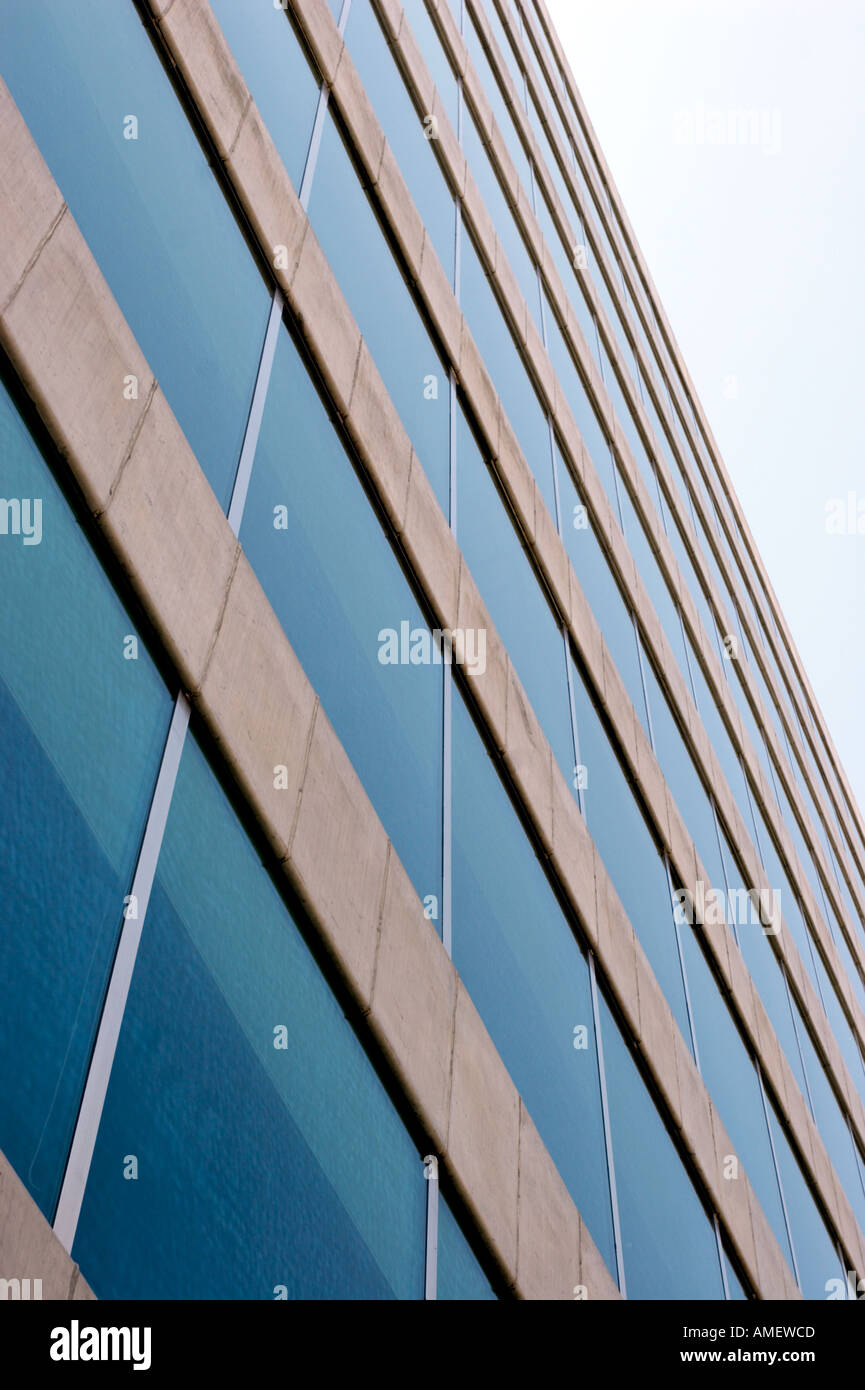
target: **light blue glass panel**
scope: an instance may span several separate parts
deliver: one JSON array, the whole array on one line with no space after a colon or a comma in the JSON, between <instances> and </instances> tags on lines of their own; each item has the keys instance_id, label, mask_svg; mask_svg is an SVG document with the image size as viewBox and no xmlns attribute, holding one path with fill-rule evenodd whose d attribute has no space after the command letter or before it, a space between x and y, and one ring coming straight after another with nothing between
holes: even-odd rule
<instances>
[{"instance_id":1,"label":"light blue glass panel","mask_svg":"<svg viewBox=\"0 0 865 1390\"><path fill-rule=\"evenodd\" d=\"M471 116L466 111L463 123L463 149L487 210L491 217L504 254L517 280L539 333L541 329L540 291L537 270L515 222L514 218Z\"/></svg>"},{"instance_id":2,"label":"light blue glass panel","mask_svg":"<svg viewBox=\"0 0 865 1390\"><path fill-rule=\"evenodd\" d=\"M569 786L574 775L574 753L567 683L566 653L562 629L547 601L510 516L477 445L461 409L457 416L458 543L477 586Z\"/></svg>"},{"instance_id":3,"label":"light blue glass panel","mask_svg":"<svg viewBox=\"0 0 865 1390\"><path fill-rule=\"evenodd\" d=\"M455 204L434 153L434 142L428 138L423 118L432 113L416 111L401 77L388 44L373 11L371 0L352 0L345 37L348 50L396 159L413 201L450 283L454 281L455 233Z\"/></svg>"},{"instance_id":4,"label":"light blue glass panel","mask_svg":"<svg viewBox=\"0 0 865 1390\"><path fill-rule=\"evenodd\" d=\"M713 887L723 888L724 878L717 832L712 804L699 775L650 662L644 653L643 664L653 731L655 753L675 803L695 844L699 857Z\"/></svg>"},{"instance_id":5,"label":"light blue glass panel","mask_svg":"<svg viewBox=\"0 0 865 1390\"><path fill-rule=\"evenodd\" d=\"M587 509L580 501L570 473L557 451L559 489L562 512L563 540L575 572L615 664L648 737L648 725L636 635L633 620L599 543Z\"/></svg>"},{"instance_id":6,"label":"light blue glass panel","mask_svg":"<svg viewBox=\"0 0 865 1390\"><path fill-rule=\"evenodd\" d=\"M649 1300L709 1300L724 1298L715 1232L607 1003L602 997L600 1009L611 1130L628 1299Z\"/></svg>"},{"instance_id":7,"label":"light blue glass panel","mask_svg":"<svg viewBox=\"0 0 865 1390\"><path fill-rule=\"evenodd\" d=\"M453 693L453 957L457 970L609 1269L615 1268L610 1197L602 1120L598 1063L587 962L458 691Z\"/></svg>"},{"instance_id":8,"label":"light blue glass panel","mask_svg":"<svg viewBox=\"0 0 865 1390\"><path fill-rule=\"evenodd\" d=\"M524 190L530 194L532 183L530 165L510 113L481 43L471 15L467 13L464 35L470 58L482 83L484 93L491 105L494 117L512 158Z\"/></svg>"},{"instance_id":9,"label":"light blue glass panel","mask_svg":"<svg viewBox=\"0 0 865 1390\"><path fill-rule=\"evenodd\" d=\"M286 328L281 330L240 536L241 543L295 651L421 898L433 894L440 902L441 875L443 672L425 617Z\"/></svg>"},{"instance_id":10,"label":"light blue glass panel","mask_svg":"<svg viewBox=\"0 0 865 1390\"><path fill-rule=\"evenodd\" d=\"M664 863L623 769L577 668L572 662L579 759L585 770L586 788L584 794L587 825L614 886L686 1040L690 1035L669 887Z\"/></svg>"},{"instance_id":11,"label":"light blue glass panel","mask_svg":"<svg viewBox=\"0 0 865 1390\"><path fill-rule=\"evenodd\" d=\"M227 507L242 443L269 310L269 292L131 0L90 0L83 5L37 0L6 0L0 8L0 70L104 276L220 502Z\"/></svg>"},{"instance_id":12,"label":"light blue glass panel","mask_svg":"<svg viewBox=\"0 0 865 1390\"><path fill-rule=\"evenodd\" d=\"M832 1238L817 1207L774 1109L770 1106L770 1123L793 1240L804 1299L826 1299L832 1287L829 1281L839 1279L846 1282L846 1276Z\"/></svg>"},{"instance_id":13,"label":"light blue glass panel","mask_svg":"<svg viewBox=\"0 0 865 1390\"><path fill-rule=\"evenodd\" d=\"M351 310L445 514L448 508L449 466L449 392L447 370L429 334L350 159L332 115L327 116L309 204L310 221Z\"/></svg>"},{"instance_id":14,"label":"light blue glass panel","mask_svg":"<svg viewBox=\"0 0 865 1390\"><path fill-rule=\"evenodd\" d=\"M403 0L403 9L411 31L421 50L424 60L442 100L455 135L458 129L458 93L457 82L426 8L425 0Z\"/></svg>"},{"instance_id":15,"label":"light blue glass panel","mask_svg":"<svg viewBox=\"0 0 865 1390\"><path fill-rule=\"evenodd\" d=\"M842 1113L825 1071L798 1008L795 1013L797 1030L804 1060L817 1127L836 1174L839 1179L861 1230L865 1232L865 1192L862 1187L856 1149L846 1117Z\"/></svg>"},{"instance_id":16,"label":"light blue glass panel","mask_svg":"<svg viewBox=\"0 0 865 1390\"><path fill-rule=\"evenodd\" d=\"M502 400L506 414L546 503L551 516L556 515L549 426L543 409L471 240L466 233L461 242L461 301L466 320L494 385Z\"/></svg>"},{"instance_id":17,"label":"light blue glass panel","mask_svg":"<svg viewBox=\"0 0 865 1390\"><path fill-rule=\"evenodd\" d=\"M760 1085L754 1064L720 991L720 987L705 958L698 937L702 928L685 925L680 929L701 1074L717 1111L733 1145L741 1168L725 1170L724 1179L731 1182L742 1180L742 1168L751 1183L778 1242L792 1269L792 1262Z\"/></svg>"},{"instance_id":18,"label":"light blue glass panel","mask_svg":"<svg viewBox=\"0 0 865 1390\"><path fill-rule=\"evenodd\" d=\"M184 750L73 1250L98 1296L109 1298L215 1299L309 1299L419 1299L423 1296L426 1190L422 1160L312 953L197 744L190 738ZM138 1157L137 1181L123 1178L129 1154Z\"/></svg>"},{"instance_id":19,"label":"light blue glass panel","mask_svg":"<svg viewBox=\"0 0 865 1390\"><path fill-rule=\"evenodd\" d=\"M497 1296L461 1230L446 1200L440 1192L438 1206L438 1231L436 1295L438 1301L495 1301Z\"/></svg>"},{"instance_id":20,"label":"light blue glass panel","mask_svg":"<svg viewBox=\"0 0 865 1390\"><path fill-rule=\"evenodd\" d=\"M81 528L7 388L0 382L0 874L0 1148L47 1218L52 1218L86 1076L87 1067L171 713L170 695L92 546L89 531Z\"/></svg>"},{"instance_id":21,"label":"light blue glass panel","mask_svg":"<svg viewBox=\"0 0 865 1390\"><path fill-rule=\"evenodd\" d=\"M318 101L320 81L310 65L285 10L261 0L211 0L211 6L259 111L296 189L300 188Z\"/></svg>"},{"instance_id":22,"label":"light blue glass panel","mask_svg":"<svg viewBox=\"0 0 865 1390\"><path fill-rule=\"evenodd\" d=\"M590 459L602 482L617 520L619 512L614 468L609 444L566 343L560 328L545 297L544 311L548 352L559 382L564 391L567 401L589 453Z\"/></svg>"}]
</instances>

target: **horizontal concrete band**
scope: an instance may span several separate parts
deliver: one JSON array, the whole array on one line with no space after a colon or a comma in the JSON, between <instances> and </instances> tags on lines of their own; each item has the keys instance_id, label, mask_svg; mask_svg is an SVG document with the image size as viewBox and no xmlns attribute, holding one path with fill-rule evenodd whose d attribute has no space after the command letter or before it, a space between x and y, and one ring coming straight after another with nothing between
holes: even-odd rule
<instances>
[{"instance_id":1,"label":"horizontal concrete band","mask_svg":"<svg viewBox=\"0 0 865 1390\"><path fill-rule=\"evenodd\" d=\"M708 638L646 486L614 416L610 399L566 296L539 228L447 4L440 5L436 12L443 43L461 74L492 160L504 180L515 215L543 268L548 295L561 312L563 332L590 385L614 442L621 471L656 554L656 558L682 608L685 625L735 746L742 754L758 789L756 799L813 921L830 978L835 982L851 1023L865 1044L865 1023L820 908L804 872L720 666L714 643ZM554 400L550 383L551 367L514 278L506 263L471 175L464 175L464 162L443 112L438 108L443 164L455 189L463 188L463 207L482 249L482 258L512 324L517 325L529 367L563 438L565 456L598 523L599 533L641 623L648 648L654 654L696 760L713 791L718 780L707 761L707 744L689 692L655 619L650 601L603 489L591 465L581 474L577 441L580 435L557 384ZM691 540L692 559L699 571L703 569L692 526L662 457L652 443L651 428L641 403L630 397L666 484L667 499ZM407 80L422 104L429 98L429 78L404 26L392 39ZM513 102L512 112L539 164L554 207L561 209L555 188L546 177L534 134L515 96L507 67L491 49L490 58ZM747 665L743 666L751 696L782 768L788 766L771 723L765 718L758 688ZM740 847L742 824L726 788L715 797L735 845ZM784 785L806 828L811 824L794 778L787 774ZM865 948L855 930L846 930L848 946L865 973ZM708 580L722 633L732 630L710 573ZM627 370L612 332L605 327L608 351L626 381ZM484 42L495 45L482 10L471 1ZM828 884L835 883L816 838L808 830ZM602 327L608 323L602 305L588 281L591 300ZM847 921L846 905L834 889L833 903L840 922ZM381 11L397 9L396 0L375 0ZM531 534L531 518L519 517ZM745 831L744 856L751 838ZM809 1013L809 1000L800 1001Z\"/></svg>"},{"instance_id":2,"label":"horizontal concrete band","mask_svg":"<svg viewBox=\"0 0 865 1390\"><path fill-rule=\"evenodd\" d=\"M827 796L847 826L855 826L863 843L856 845L855 834L851 842L860 871L865 872L865 822L853 795L770 582L724 466L723 461L666 318L659 297L650 276L566 60L542 0L538 2L543 27L559 59L566 83L591 147L615 206L625 239L656 310L664 340L685 384L687 400L682 410L683 427L698 459L702 454L689 422L687 404L693 404L698 414L702 433L718 474L714 477L710 469L702 472L724 528L733 554L741 555L740 574L731 570L722 549L715 549L716 559L737 597L737 584L752 567L764 587L752 591L753 600L764 618L768 642L782 673L788 661L796 673L792 681L785 676L792 701L802 721L801 729L789 723L782 706L778 712L795 745L802 745L802 733L818 764L828 758L844 787L850 807L840 804L832 791L826 792L805 772L860 913L863 905L862 888L845 867L847 848L837 836L834 821L825 809ZM806 706L808 702L818 718L826 752L819 751L811 736ZM521 38L503 1L493 0L504 24L520 49ZM628 262L620 253L621 265L628 281L635 307L640 307L642 285L634 282ZM546 114L547 100L541 91L539 104L546 131L557 148L558 130ZM723 502L726 498L733 508L744 541L726 526ZM714 537L698 489L694 487L695 503L714 548ZM598 195L598 207L604 208L604 197L591 166L585 170L585 178ZM557 88L541 44L537 45L540 64L554 93ZM625 323L630 316L613 277L611 292ZM781 655L773 639L771 622L766 620L766 611L772 613L785 646ZM557 108L573 138L577 127L565 103ZM604 224L615 247L620 241L614 217ZM754 646L754 631L746 606L739 604L750 640ZM657 333L650 318L642 313L640 319L650 339ZM637 353L645 376L646 361L637 337ZM524 8L530 29L536 28L529 5ZM525 65L533 92L538 92L529 64ZM674 380L670 383L682 407L679 383ZM669 422L666 402L660 399L661 415ZM690 461L684 456L687 475L692 476ZM764 667L767 683L771 689L773 680ZM657 390L652 391L658 406ZM755 645L759 657L760 640Z\"/></svg>"},{"instance_id":3,"label":"horizontal concrete band","mask_svg":"<svg viewBox=\"0 0 865 1390\"><path fill-rule=\"evenodd\" d=\"M0 192L7 235L0 249L0 339L136 592L228 767L387 1058L509 1287L521 1298L571 1298L581 1284L590 1298L617 1298L617 1290L477 1013L435 932L207 482L7 90L0 84ZM357 398L352 420L369 445L371 429L415 519L405 534L412 541L435 505L428 484L395 430L389 439L371 422L381 383L369 379L371 363L335 287L288 180L256 113L250 112L239 158L270 217L292 235L294 303L307 330L314 322L333 346L329 368ZM31 1235L29 1198L13 1187L1 1258L17 1278L17 1229L24 1232L23 1254L55 1239L40 1214ZM441 560L453 577L453 609L458 603L459 559L448 549ZM123 381L130 372L140 378L140 400L124 400ZM286 788L273 787L276 765L286 767ZM474 598L466 579L462 604ZM191 8L176 6L181 25Z\"/></svg>"},{"instance_id":4,"label":"horizontal concrete band","mask_svg":"<svg viewBox=\"0 0 865 1390\"><path fill-rule=\"evenodd\" d=\"M219 147L226 152L227 172L263 248L284 247L275 275L439 624L487 628L489 665L471 692L521 794L562 884L653 1072L697 1173L722 1219L749 1279L765 1296L797 1296L791 1275L745 1176L732 1184L722 1180L723 1159L733 1151L707 1093L549 749L381 381L253 104L248 101L208 5L175 5L164 26L171 51ZM373 851L349 827L370 824L384 839L375 817L359 815L360 788L335 800L356 807L345 828L340 820L321 837L334 786L312 798L305 735L310 714L295 709L272 670L276 658L288 663L290 650L262 594L260 604L269 639L253 654L252 601L237 595L259 588L232 546L226 552L208 526L208 586L230 585L223 618L215 592L199 603L196 621L172 608L171 587L178 564L153 564L154 573L140 571L141 544L129 511L147 469L148 491L169 514L151 533L169 548L177 527L177 487L188 487L194 459L182 468L166 432L173 420L158 391L138 437L118 481L102 487L94 505L169 647L176 652L183 682L222 744L224 756L363 1003L377 956L359 943L380 899ZM503 1260L512 1254L509 1204L462 1183L493 1248ZM460 1183L460 1164L489 1166L482 1132L474 1132L472 1145L454 1150L452 1098L443 1155ZM292 766L292 784L301 786L298 823L289 818L290 799L271 789L275 761ZM418 1031L414 996L409 1007L395 998L392 1007L412 1020L412 1035L394 1046L395 1067L412 1076L411 1040ZM406 1087L432 1135L444 1132L434 1104ZM191 662L188 644L215 628L219 635ZM264 670L258 697L236 683ZM444 279L438 262L422 253L428 274ZM272 719L293 752L288 758L268 720ZM368 865L369 884L358 880L357 864ZM213 528L223 528L223 519L210 502ZM320 875L315 894L306 885L315 871ZM209 580L236 564L232 578ZM620 681L612 698L627 701ZM546 1268L561 1269L548 1250ZM241 720L241 729L226 730L231 718ZM378 1027L374 991L371 1025ZM420 909L405 880L402 889ZM344 779L357 781L346 763ZM156 431L157 444L142 442ZM353 842L350 856L341 837Z\"/></svg>"},{"instance_id":5,"label":"horizontal concrete band","mask_svg":"<svg viewBox=\"0 0 865 1390\"><path fill-rule=\"evenodd\" d=\"M0 1282L4 1291L0 1299L47 1300L93 1300L95 1296L73 1260L66 1251L6 1158L0 1153Z\"/></svg>"},{"instance_id":6,"label":"horizontal concrete band","mask_svg":"<svg viewBox=\"0 0 865 1390\"><path fill-rule=\"evenodd\" d=\"M708 879L680 817L669 796L651 750L581 592L547 510L515 440L463 319L456 354L458 307L419 221L413 229L411 201L346 51L338 57L335 42L328 53L329 11L312 3L297 2L294 8L315 54L335 72L333 94L372 182L379 206L395 232L424 303L447 344L456 369L504 485L557 604L586 662L595 691L607 708L633 774L642 791L659 834L685 884ZM822 1144L751 983L732 933L726 927L714 945L717 962L734 1004L783 1109L787 1095L795 1133L810 1170L830 1171ZM649 647L659 653L661 669L686 710L687 722L722 809L731 822L752 886L769 887L676 665L617 527L613 527L606 496L595 478L598 510L606 505L610 531L619 536L619 565L629 577L644 623L655 636ZM819 1034L830 1065L837 1068L842 1105L854 1111L865 1136L865 1113L836 1043L825 1023ZM776 940L789 963L793 980L806 1010L822 1011L789 932L783 929ZM839 1207L834 1183L827 1178L822 1196L833 1218ZM854 1223L843 1223L851 1250L859 1248L861 1238ZM571 419L570 440L575 457L582 458L582 441ZM435 105L442 141L452 136L443 112ZM386 190L395 183L398 194L389 200ZM412 262L412 253L420 257L419 267ZM399 41L410 38L403 27ZM850 1212L842 1193L841 1207Z\"/></svg>"}]
</instances>

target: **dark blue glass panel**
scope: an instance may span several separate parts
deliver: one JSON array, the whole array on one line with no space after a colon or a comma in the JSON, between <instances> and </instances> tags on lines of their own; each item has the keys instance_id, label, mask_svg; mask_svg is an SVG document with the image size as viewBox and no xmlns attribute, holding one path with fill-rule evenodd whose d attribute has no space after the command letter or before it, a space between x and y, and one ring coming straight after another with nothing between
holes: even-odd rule
<instances>
[{"instance_id":1,"label":"dark blue glass panel","mask_svg":"<svg viewBox=\"0 0 865 1390\"><path fill-rule=\"evenodd\" d=\"M212 0L212 8L259 111L296 189L300 189L317 105L320 84L309 63L284 9L258 0Z\"/></svg>"},{"instance_id":2,"label":"dark blue glass panel","mask_svg":"<svg viewBox=\"0 0 865 1390\"><path fill-rule=\"evenodd\" d=\"M574 752L567 683L566 651L562 631L545 596L500 495L461 410L457 417L458 537L461 550L538 719L569 785L574 777Z\"/></svg>"},{"instance_id":3,"label":"dark blue glass panel","mask_svg":"<svg viewBox=\"0 0 865 1390\"><path fill-rule=\"evenodd\" d=\"M421 1160L349 1022L196 743L190 738L184 751L104 1109L73 1253L100 1298L418 1299L423 1297L426 1192ZM137 1179L125 1177L131 1155L138 1160Z\"/></svg>"},{"instance_id":4,"label":"dark blue glass panel","mask_svg":"<svg viewBox=\"0 0 865 1390\"><path fill-rule=\"evenodd\" d=\"M615 1268L611 1211L588 965L459 694L455 689L453 707L453 944L455 965L544 1142L610 1270Z\"/></svg>"},{"instance_id":5,"label":"dark blue glass panel","mask_svg":"<svg viewBox=\"0 0 865 1390\"><path fill-rule=\"evenodd\" d=\"M715 1232L605 1000L601 997L600 1010L611 1132L628 1299L648 1300L707 1300L724 1298Z\"/></svg>"},{"instance_id":6,"label":"dark blue glass panel","mask_svg":"<svg viewBox=\"0 0 865 1390\"><path fill-rule=\"evenodd\" d=\"M433 894L440 903L441 876L443 676L423 613L287 330L281 331L239 539L286 633L421 898Z\"/></svg>"},{"instance_id":7,"label":"dark blue glass panel","mask_svg":"<svg viewBox=\"0 0 865 1390\"><path fill-rule=\"evenodd\" d=\"M47 0L7 0L0 8L0 70L83 234L220 502L227 506L239 456L269 310L269 295L242 235L132 3L115 0L89 0L86 5L54 4Z\"/></svg>"},{"instance_id":8,"label":"dark blue glass panel","mask_svg":"<svg viewBox=\"0 0 865 1390\"><path fill-rule=\"evenodd\" d=\"M137 633L5 387L0 383L0 481L4 532L0 536L0 1039L0 1148L47 1217L52 1218L84 1084L90 1053L170 717L171 699Z\"/></svg>"},{"instance_id":9,"label":"dark blue glass panel","mask_svg":"<svg viewBox=\"0 0 865 1390\"><path fill-rule=\"evenodd\" d=\"M425 326L353 166L332 115L327 115L309 205L312 226L351 310L445 514L448 509L449 459L449 388L447 370Z\"/></svg>"}]
</instances>

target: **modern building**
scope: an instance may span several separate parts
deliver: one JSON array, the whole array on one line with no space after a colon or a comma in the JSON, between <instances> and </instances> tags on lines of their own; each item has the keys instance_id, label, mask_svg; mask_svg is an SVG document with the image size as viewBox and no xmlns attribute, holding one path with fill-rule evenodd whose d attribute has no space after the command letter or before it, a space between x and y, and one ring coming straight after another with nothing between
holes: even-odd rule
<instances>
[{"instance_id":1,"label":"modern building","mask_svg":"<svg viewBox=\"0 0 865 1390\"><path fill-rule=\"evenodd\" d=\"M0 7L0 770L0 1273L7 1296L146 1298L728 1299L853 1297L865 1264L865 827L542 0L5 0Z\"/></svg>"}]
</instances>

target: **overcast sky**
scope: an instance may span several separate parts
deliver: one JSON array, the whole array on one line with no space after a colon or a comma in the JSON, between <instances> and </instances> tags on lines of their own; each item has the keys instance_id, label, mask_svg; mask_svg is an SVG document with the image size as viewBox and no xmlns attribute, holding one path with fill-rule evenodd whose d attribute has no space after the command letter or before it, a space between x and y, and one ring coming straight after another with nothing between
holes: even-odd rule
<instances>
[{"instance_id":1,"label":"overcast sky","mask_svg":"<svg viewBox=\"0 0 865 1390\"><path fill-rule=\"evenodd\" d=\"M865 2L857 0L546 0L588 111L860 807L865 807L865 743L861 731L865 697L865 535L827 533L827 502L855 493L865 521L865 424L863 420L863 325L865 321ZM718 143L711 138L713 114L745 109L762 113L757 143Z\"/></svg>"}]
</instances>

